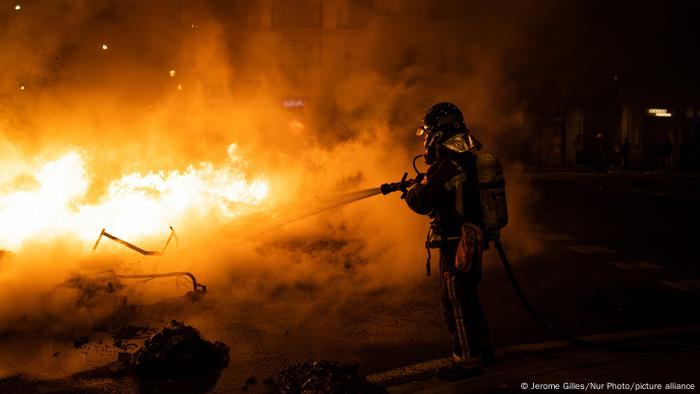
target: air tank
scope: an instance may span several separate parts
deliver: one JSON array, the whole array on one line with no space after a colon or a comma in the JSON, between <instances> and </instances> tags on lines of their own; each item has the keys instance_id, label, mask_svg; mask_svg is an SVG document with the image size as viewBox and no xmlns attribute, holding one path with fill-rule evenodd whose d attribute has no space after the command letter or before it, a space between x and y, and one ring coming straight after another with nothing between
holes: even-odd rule
<instances>
[{"instance_id":1,"label":"air tank","mask_svg":"<svg viewBox=\"0 0 700 394\"><path fill-rule=\"evenodd\" d=\"M476 164L478 183L478 187L480 195L482 215L486 232L493 232L502 228L508 223L508 217L505 190L505 181L502 166L496 155L485 153L478 156Z\"/></svg>"}]
</instances>

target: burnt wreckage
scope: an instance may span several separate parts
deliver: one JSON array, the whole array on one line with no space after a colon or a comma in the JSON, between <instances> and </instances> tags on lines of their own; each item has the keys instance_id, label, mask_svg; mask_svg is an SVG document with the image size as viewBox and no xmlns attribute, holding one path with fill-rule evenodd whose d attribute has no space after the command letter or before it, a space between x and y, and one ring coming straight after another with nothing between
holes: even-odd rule
<instances>
[{"instance_id":1,"label":"burnt wreckage","mask_svg":"<svg viewBox=\"0 0 700 394\"><path fill-rule=\"evenodd\" d=\"M107 275L117 279L140 279L147 280L164 278L181 277L189 279L192 284L192 291L186 294L195 297L206 293L207 289L206 285L199 283L193 273L185 271L180 271L160 273L136 274L125 275L116 273L112 270L102 271L96 274L103 276ZM103 228L94 245L92 251L96 250L103 237L104 237L135 251L145 256L162 256L165 252L172 240L174 239L176 244L178 243L177 234L171 225L170 228L171 232L163 247L160 251L152 251L143 249L135 245L109 233Z\"/></svg>"}]
</instances>

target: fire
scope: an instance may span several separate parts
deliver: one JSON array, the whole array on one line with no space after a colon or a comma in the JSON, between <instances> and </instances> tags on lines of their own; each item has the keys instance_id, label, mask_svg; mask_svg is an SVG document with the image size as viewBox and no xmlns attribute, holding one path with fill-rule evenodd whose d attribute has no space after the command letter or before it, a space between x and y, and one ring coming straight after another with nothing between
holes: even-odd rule
<instances>
[{"instance_id":1,"label":"fire","mask_svg":"<svg viewBox=\"0 0 700 394\"><path fill-rule=\"evenodd\" d=\"M83 155L78 149L72 149L59 158L42 164L30 177L33 186L0 195L0 248L19 248L25 240L39 237L43 239L61 236L73 236L86 241L92 241L103 227L108 227L112 232L131 239L160 234L170 225L175 225L189 219L213 214L223 218L230 218L239 214L248 207L259 205L267 197L268 187L262 176L249 182L241 169L245 163L236 153L236 144L229 146L228 162L217 168L210 161L188 166L184 171L172 170L162 170L155 172L125 174L109 183L106 192L93 204L82 203L90 187L91 179Z\"/></svg>"}]
</instances>

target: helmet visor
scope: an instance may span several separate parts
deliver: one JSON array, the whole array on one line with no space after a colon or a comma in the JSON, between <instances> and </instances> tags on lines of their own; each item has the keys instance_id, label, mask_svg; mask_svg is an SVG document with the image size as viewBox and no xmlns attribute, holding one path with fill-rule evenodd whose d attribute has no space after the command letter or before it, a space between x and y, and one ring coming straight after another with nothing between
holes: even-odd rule
<instances>
[{"instance_id":1,"label":"helmet visor","mask_svg":"<svg viewBox=\"0 0 700 394\"><path fill-rule=\"evenodd\" d=\"M420 125L417 129L416 134L418 136L422 136L426 138L430 135L432 131L434 131L432 127L424 122L423 120Z\"/></svg>"}]
</instances>

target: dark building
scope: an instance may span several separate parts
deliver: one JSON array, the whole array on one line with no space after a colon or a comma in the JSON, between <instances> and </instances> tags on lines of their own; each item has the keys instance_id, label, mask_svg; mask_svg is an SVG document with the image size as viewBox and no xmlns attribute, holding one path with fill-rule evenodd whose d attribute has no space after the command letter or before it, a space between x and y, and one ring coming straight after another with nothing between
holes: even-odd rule
<instances>
[{"instance_id":1,"label":"dark building","mask_svg":"<svg viewBox=\"0 0 700 394\"><path fill-rule=\"evenodd\" d=\"M604 166L616 167L620 165L618 154L622 144L627 140L631 149L629 155L629 167L639 169L697 169L700 123L700 93L696 99L667 93L643 93L629 91L588 106L574 106L558 115L547 118L538 124L539 150L535 163L541 166L558 166L571 167L576 165L577 136L583 140L582 165L595 166L600 154L599 150L602 143Z\"/></svg>"}]
</instances>

